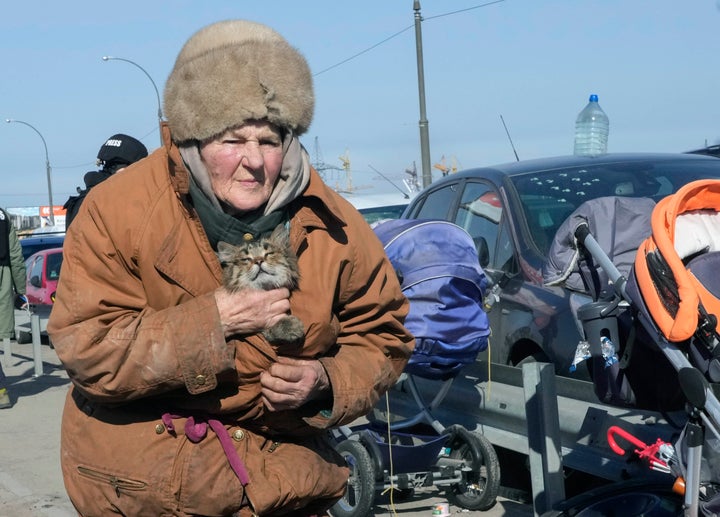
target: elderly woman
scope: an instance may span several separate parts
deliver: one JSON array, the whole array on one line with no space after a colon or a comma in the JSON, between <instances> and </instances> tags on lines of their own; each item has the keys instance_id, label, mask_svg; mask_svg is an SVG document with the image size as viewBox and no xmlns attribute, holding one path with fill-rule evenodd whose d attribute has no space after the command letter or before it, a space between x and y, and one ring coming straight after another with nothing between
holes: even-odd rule
<instances>
[{"instance_id":1,"label":"elderly woman","mask_svg":"<svg viewBox=\"0 0 720 517\"><path fill-rule=\"evenodd\" d=\"M63 272L48 329L58 354L73 382L64 410L62 428L62 468L69 497L81 515L308 515L322 513L343 494L348 473L343 461L326 440L328 428L349 423L368 412L381 395L397 380L415 344L402 323L409 307L380 243L358 212L322 182L297 139L311 123L314 103L311 75L305 59L275 31L257 23L235 20L212 24L191 37L180 52L163 94L168 123L163 128L164 147L92 189L65 240ZM281 223L287 226L301 275L298 289L228 291L221 286L222 270L216 253L219 240L234 243L260 238ZM271 345L261 333L289 312L303 321L305 336L302 351Z\"/></svg>"}]
</instances>

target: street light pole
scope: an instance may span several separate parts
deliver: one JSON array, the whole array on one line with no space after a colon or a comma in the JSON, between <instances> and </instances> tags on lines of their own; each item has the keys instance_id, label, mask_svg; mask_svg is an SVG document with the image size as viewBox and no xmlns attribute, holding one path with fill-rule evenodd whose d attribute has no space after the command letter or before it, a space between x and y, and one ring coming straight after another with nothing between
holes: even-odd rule
<instances>
[{"instance_id":1,"label":"street light pole","mask_svg":"<svg viewBox=\"0 0 720 517\"><path fill-rule=\"evenodd\" d=\"M103 56L102 59L104 61L114 60L123 61L128 63L136 67L142 71L150 81L155 91L157 100L157 113L159 129L163 121L163 114L162 110L160 97L158 89L154 81L148 72L141 66L135 62L131 60L125 58L110 56ZM160 130L160 140L162 146L162 133Z\"/></svg>"},{"instance_id":2,"label":"street light pole","mask_svg":"<svg viewBox=\"0 0 720 517\"><path fill-rule=\"evenodd\" d=\"M432 175L430 165L429 138L428 121L426 117L425 102L424 76L423 61L422 44L420 4L420 0L414 0L415 23L416 45L419 96L420 110L420 119L419 123L420 133L421 155L421 163L423 182L423 187L429 186L432 182Z\"/></svg>"},{"instance_id":3,"label":"street light pole","mask_svg":"<svg viewBox=\"0 0 720 517\"><path fill-rule=\"evenodd\" d=\"M13 119L6 119L6 123L17 123L25 125L29 127L39 135L42 141L44 147L46 160L46 170L48 190L49 212L50 221L51 227L55 225L53 200L52 195L51 172L51 168L49 160L48 151L45 139L38 129L37 129L32 125L24 121Z\"/></svg>"}]
</instances>

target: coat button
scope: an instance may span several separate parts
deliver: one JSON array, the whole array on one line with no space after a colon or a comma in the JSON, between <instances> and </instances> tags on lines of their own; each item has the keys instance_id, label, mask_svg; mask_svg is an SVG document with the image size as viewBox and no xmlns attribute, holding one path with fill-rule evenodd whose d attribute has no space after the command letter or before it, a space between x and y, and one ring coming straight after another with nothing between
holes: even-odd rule
<instances>
[{"instance_id":1,"label":"coat button","mask_svg":"<svg viewBox=\"0 0 720 517\"><path fill-rule=\"evenodd\" d=\"M243 236L243 240L247 242L249 242L253 240L253 235L250 233L245 233Z\"/></svg>"},{"instance_id":2,"label":"coat button","mask_svg":"<svg viewBox=\"0 0 720 517\"><path fill-rule=\"evenodd\" d=\"M201 386L205 384L206 382L206 377L203 375L197 375L195 378L196 383Z\"/></svg>"},{"instance_id":3,"label":"coat button","mask_svg":"<svg viewBox=\"0 0 720 517\"><path fill-rule=\"evenodd\" d=\"M163 434L165 430L165 426L162 424L157 424L155 427L155 431L157 435Z\"/></svg>"},{"instance_id":4,"label":"coat button","mask_svg":"<svg viewBox=\"0 0 720 517\"><path fill-rule=\"evenodd\" d=\"M240 441L244 439L244 432L242 429L238 429L233 432L232 436L233 440L238 441Z\"/></svg>"}]
</instances>

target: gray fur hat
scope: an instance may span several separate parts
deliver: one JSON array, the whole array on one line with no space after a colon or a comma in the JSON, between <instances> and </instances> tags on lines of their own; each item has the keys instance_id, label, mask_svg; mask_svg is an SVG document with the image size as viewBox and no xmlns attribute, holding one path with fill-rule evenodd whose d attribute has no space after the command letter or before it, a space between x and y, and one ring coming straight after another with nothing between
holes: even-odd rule
<instances>
[{"instance_id":1,"label":"gray fur hat","mask_svg":"<svg viewBox=\"0 0 720 517\"><path fill-rule=\"evenodd\" d=\"M164 102L165 112L174 140L179 143L195 140L205 140L216 136L249 120L266 120L284 129L291 129L297 135L306 132L313 118L314 100L312 78L309 67L303 56L278 33L265 25L244 20L228 20L209 25L195 33L185 44L178 56L164 88Z\"/></svg>"}]
</instances>

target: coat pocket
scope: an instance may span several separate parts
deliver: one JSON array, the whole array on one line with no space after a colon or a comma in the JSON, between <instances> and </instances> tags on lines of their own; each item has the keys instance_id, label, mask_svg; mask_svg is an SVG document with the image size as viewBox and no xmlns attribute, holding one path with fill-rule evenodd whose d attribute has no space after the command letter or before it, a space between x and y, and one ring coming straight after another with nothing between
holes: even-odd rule
<instances>
[{"instance_id":1,"label":"coat pocket","mask_svg":"<svg viewBox=\"0 0 720 517\"><path fill-rule=\"evenodd\" d=\"M336 452L323 434L299 441L268 440L254 434L247 461L251 482L246 488L248 497L256 513L263 515L277 512L284 513L299 509L310 512L320 512L332 506L345 492L349 471L342 456Z\"/></svg>"}]
</instances>

